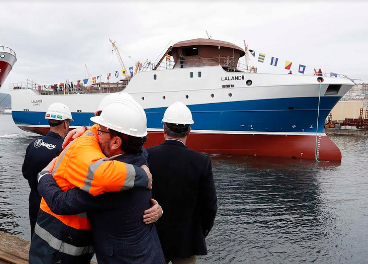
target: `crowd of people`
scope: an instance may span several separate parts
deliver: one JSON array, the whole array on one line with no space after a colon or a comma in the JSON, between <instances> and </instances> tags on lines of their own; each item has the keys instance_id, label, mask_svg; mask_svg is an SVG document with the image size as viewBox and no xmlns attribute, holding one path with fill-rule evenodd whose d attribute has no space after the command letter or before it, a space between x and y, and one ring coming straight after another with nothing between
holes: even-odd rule
<instances>
[{"instance_id":1,"label":"crowd of people","mask_svg":"<svg viewBox=\"0 0 368 264\"><path fill-rule=\"evenodd\" d=\"M22 171L31 189L29 200L29 216L31 228L31 244L29 254L29 263L89 263L95 253L98 263L196 263L198 255L207 255L205 239L213 226L217 210L217 199L210 157L190 149L186 145L193 121L192 114L189 108L181 102L176 102L167 108L163 117L163 143L145 150L144 145L147 138L147 119L143 108L127 93L115 93L107 96L101 101L91 121L95 123L91 128L79 127L69 132L69 124L72 119L72 113L66 105L59 103L50 105L45 115L50 127L50 133L32 141L27 148Z\"/></svg>"}]
</instances>

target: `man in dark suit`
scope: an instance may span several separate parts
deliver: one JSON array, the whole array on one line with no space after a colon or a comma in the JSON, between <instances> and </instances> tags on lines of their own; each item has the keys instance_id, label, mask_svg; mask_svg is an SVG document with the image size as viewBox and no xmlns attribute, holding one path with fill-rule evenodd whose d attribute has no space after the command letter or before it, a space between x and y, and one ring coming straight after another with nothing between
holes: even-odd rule
<instances>
[{"instance_id":1,"label":"man in dark suit","mask_svg":"<svg viewBox=\"0 0 368 264\"><path fill-rule=\"evenodd\" d=\"M148 153L148 164L154 180L153 187L153 198L157 200L162 206L164 213L161 220L156 224L158 233L165 257L167 263L197 263L197 255L206 255L207 251L205 239L213 225L217 209L217 198L213 178L211 161L208 156L189 149L185 144L190 131L190 124L193 124L192 115L188 107L179 101L169 106L165 112L163 120L164 124L164 132L165 142L158 146L147 149Z\"/></svg>"}]
</instances>

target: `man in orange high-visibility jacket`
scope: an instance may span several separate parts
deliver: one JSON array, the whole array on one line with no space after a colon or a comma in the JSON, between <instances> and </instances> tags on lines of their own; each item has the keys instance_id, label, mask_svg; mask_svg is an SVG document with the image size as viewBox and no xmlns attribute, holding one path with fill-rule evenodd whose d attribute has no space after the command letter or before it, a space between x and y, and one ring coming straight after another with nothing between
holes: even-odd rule
<instances>
[{"instance_id":1,"label":"man in orange high-visibility jacket","mask_svg":"<svg viewBox=\"0 0 368 264\"><path fill-rule=\"evenodd\" d=\"M145 169L121 162L108 160L101 150L102 146L99 141L98 128L96 124L82 136L75 140L62 152L57 160L53 171L53 175L55 180L61 189L65 191L72 188L77 187L93 195L97 195L107 192L122 191L134 187L151 187L152 181L150 173L146 174ZM35 229L35 233L32 239L30 251L30 263L89 263L93 255L93 250L90 224L87 218L86 214L72 215L57 215L51 212L44 200L42 200ZM133 113L116 113L117 118L134 119ZM138 111L134 105L127 103L132 108L132 112ZM40 174L39 179L43 176ZM145 121L145 115L143 111Z\"/></svg>"}]
</instances>

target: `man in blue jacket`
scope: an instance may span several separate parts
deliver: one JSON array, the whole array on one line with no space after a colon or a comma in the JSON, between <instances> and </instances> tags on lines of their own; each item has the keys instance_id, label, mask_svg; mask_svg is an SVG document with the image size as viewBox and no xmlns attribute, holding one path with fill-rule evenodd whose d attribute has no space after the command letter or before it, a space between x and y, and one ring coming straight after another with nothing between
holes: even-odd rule
<instances>
[{"instance_id":1,"label":"man in blue jacket","mask_svg":"<svg viewBox=\"0 0 368 264\"><path fill-rule=\"evenodd\" d=\"M73 119L69 109L66 105L59 103L53 103L48 108L45 117L48 121L51 130L44 136L36 139L31 142L27 148L24 161L22 168L22 172L25 179L27 179L31 189L29 197L29 216L31 228L31 238L33 235L41 200L41 197L37 190L37 174L53 159L59 155L62 151L62 144L65 137L69 130L69 122Z\"/></svg>"},{"instance_id":2,"label":"man in blue jacket","mask_svg":"<svg viewBox=\"0 0 368 264\"><path fill-rule=\"evenodd\" d=\"M165 263L162 251L155 227L152 222L157 220L158 213L143 221L143 214L150 210L151 191L145 188L135 188L123 192L107 193L94 197L76 187L64 193L56 183L51 174L42 172L38 189L52 211L57 214L76 214L87 211L88 217L91 223L95 253L99 263L144 263L161 264ZM115 103L105 107L100 116L92 118L100 126L98 130L100 147L104 154L112 159L139 166L147 164L146 160L147 156L146 152L141 151L146 138L146 123L144 119L142 126L134 127L128 126L129 120L122 118L116 118L116 114L126 112L125 108L119 108L119 104ZM129 135L131 131L135 131L142 136ZM130 115L126 118L135 118ZM139 127L145 130L140 132Z\"/></svg>"}]
</instances>

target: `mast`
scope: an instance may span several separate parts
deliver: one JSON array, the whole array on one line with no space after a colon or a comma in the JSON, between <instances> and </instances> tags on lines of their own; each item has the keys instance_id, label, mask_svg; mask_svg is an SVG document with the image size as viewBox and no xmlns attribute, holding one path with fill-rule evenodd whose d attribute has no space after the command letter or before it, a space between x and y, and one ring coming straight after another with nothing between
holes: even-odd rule
<instances>
[{"instance_id":1,"label":"mast","mask_svg":"<svg viewBox=\"0 0 368 264\"><path fill-rule=\"evenodd\" d=\"M245 57L246 69L248 72L249 68L249 58L248 47L244 39L245 53L245 54L244 58Z\"/></svg>"}]
</instances>

